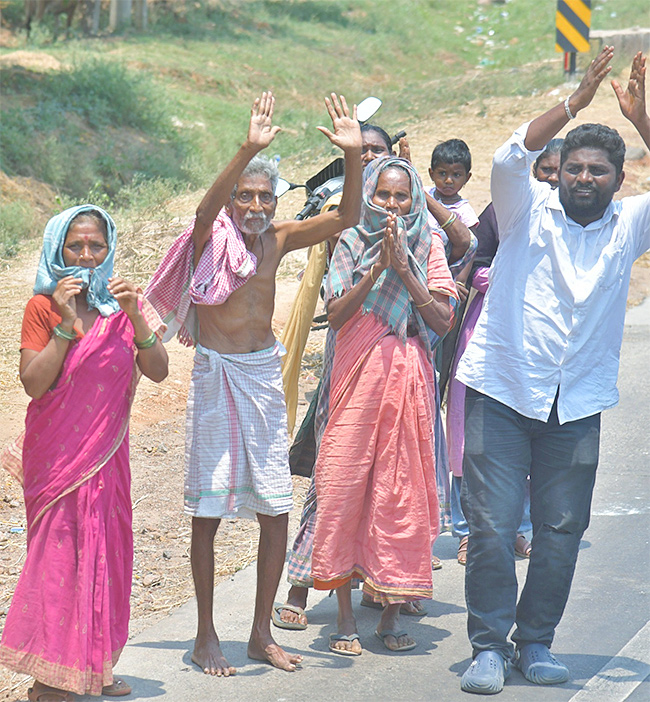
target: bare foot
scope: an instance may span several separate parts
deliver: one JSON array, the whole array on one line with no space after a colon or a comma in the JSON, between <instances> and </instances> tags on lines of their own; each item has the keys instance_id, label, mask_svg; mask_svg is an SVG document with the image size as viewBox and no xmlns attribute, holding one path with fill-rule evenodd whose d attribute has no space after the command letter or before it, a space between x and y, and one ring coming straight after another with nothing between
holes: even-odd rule
<instances>
[{"instance_id":1,"label":"bare foot","mask_svg":"<svg viewBox=\"0 0 650 702\"><path fill-rule=\"evenodd\" d=\"M254 639L252 636L249 642L247 652L248 657L255 660L267 661L275 667L292 673L302 661L303 657L298 654L291 654L286 652L275 642L270 635L267 639Z\"/></svg>"},{"instance_id":2,"label":"bare foot","mask_svg":"<svg viewBox=\"0 0 650 702\"><path fill-rule=\"evenodd\" d=\"M28 691L28 699L32 702L72 702L72 698L69 693L63 690L48 686L36 680L35 679L33 686Z\"/></svg>"},{"instance_id":3,"label":"bare foot","mask_svg":"<svg viewBox=\"0 0 650 702\"><path fill-rule=\"evenodd\" d=\"M219 677L227 677L236 673L236 669L230 665L222 653L219 640L215 633L204 640L197 637L194 649L190 659L207 674Z\"/></svg>"}]
</instances>

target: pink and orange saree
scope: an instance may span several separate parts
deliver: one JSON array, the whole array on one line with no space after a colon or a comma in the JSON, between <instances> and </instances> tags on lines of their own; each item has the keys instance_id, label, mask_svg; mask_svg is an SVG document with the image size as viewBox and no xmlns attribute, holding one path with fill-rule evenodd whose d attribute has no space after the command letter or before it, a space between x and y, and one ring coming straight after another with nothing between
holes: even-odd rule
<instances>
[{"instance_id":1,"label":"pink and orange saree","mask_svg":"<svg viewBox=\"0 0 650 702\"><path fill-rule=\"evenodd\" d=\"M440 529L434 450L435 389L429 337L424 321L397 272L389 266L379 275L356 313L338 330L331 379L329 417L315 467L315 484L318 503L312 560L312 574L315 589L336 589L355 576L364 580L364 591L381 606L432 597L431 547ZM392 157L372 161L364 171L363 204L360 225L342 233L332 259L326 290L328 300L349 292L379 259L388 213L372 200L382 170L395 167L408 172L411 187L411 208L398 219L411 272L424 287L448 296L451 310L457 296L441 243L428 228L425 199L421 181L411 163Z\"/></svg>"},{"instance_id":2,"label":"pink and orange saree","mask_svg":"<svg viewBox=\"0 0 650 702\"><path fill-rule=\"evenodd\" d=\"M81 694L100 694L103 686L113 683L112 667L127 640L133 555L128 434L129 414L137 380L132 324L121 311L108 317L99 316L89 332L69 349L58 383L41 398L29 403L21 452L4 452L3 465L23 481L28 528L26 560L6 620L0 648L0 662L51 686Z\"/></svg>"},{"instance_id":3,"label":"pink and orange saree","mask_svg":"<svg viewBox=\"0 0 650 702\"><path fill-rule=\"evenodd\" d=\"M362 315L359 311L338 333L335 359L332 372L329 420L322 442L315 470L316 491L319 502L312 563L312 573L315 589L335 589L352 577L363 578L365 592L382 605L432 596L431 546L438 532L439 516L434 457L433 422L435 410L433 368L418 337L409 338L405 344L372 314Z\"/></svg>"}]
</instances>

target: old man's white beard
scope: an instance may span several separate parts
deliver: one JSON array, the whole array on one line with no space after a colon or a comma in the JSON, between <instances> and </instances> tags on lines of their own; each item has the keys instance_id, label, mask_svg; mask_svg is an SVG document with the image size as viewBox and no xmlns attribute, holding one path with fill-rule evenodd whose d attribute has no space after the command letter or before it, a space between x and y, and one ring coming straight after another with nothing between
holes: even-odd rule
<instances>
[{"instance_id":1,"label":"old man's white beard","mask_svg":"<svg viewBox=\"0 0 650 702\"><path fill-rule=\"evenodd\" d=\"M272 219L271 215L248 213L243 218L239 226L240 231L244 234L253 235L259 235L265 232L270 226Z\"/></svg>"}]
</instances>

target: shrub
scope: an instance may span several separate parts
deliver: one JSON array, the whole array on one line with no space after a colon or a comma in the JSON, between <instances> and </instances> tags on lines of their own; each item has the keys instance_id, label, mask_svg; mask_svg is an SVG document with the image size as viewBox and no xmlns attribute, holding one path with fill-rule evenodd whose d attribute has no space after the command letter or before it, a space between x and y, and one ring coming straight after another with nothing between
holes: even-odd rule
<instances>
[{"instance_id":1,"label":"shrub","mask_svg":"<svg viewBox=\"0 0 650 702\"><path fill-rule=\"evenodd\" d=\"M7 258L17 255L20 240L28 237L33 228L33 210L28 203L18 200L0 205L0 258Z\"/></svg>"}]
</instances>

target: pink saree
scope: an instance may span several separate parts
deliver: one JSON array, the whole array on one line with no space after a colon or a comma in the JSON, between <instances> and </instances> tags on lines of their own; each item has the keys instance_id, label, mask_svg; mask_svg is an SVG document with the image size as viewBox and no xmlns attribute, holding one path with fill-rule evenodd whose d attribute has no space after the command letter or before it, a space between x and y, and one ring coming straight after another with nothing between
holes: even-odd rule
<instances>
[{"instance_id":1,"label":"pink saree","mask_svg":"<svg viewBox=\"0 0 650 702\"><path fill-rule=\"evenodd\" d=\"M123 311L106 318L100 316L84 338L70 348L56 386L28 407L22 454L22 470L28 528L26 560L7 617L0 647L0 662L51 686L80 694L100 695L103 686L112 684L112 666L127 640L133 554L128 436L129 414L137 380L132 325ZM21 476L15 465L10 471Z\"/></svg>"},{"instance_id":2,"label":"pink saree","mask_svg":"<svg viewBox=\"0 0 650 702\"><path fill-rule=\"evenodd\" d=\"M431 546L439 531L439 515L434 456L433 421L435 409L433 368L418 337L408 338L404 344L371 313L364 315L359 312L338 331L331 383L330 414L315 469L315 478L318 506L312 565L315 589L337 588L353 576L364 579L364 591L383 605L432 596Z\"/></svg>"}]
</instances>

